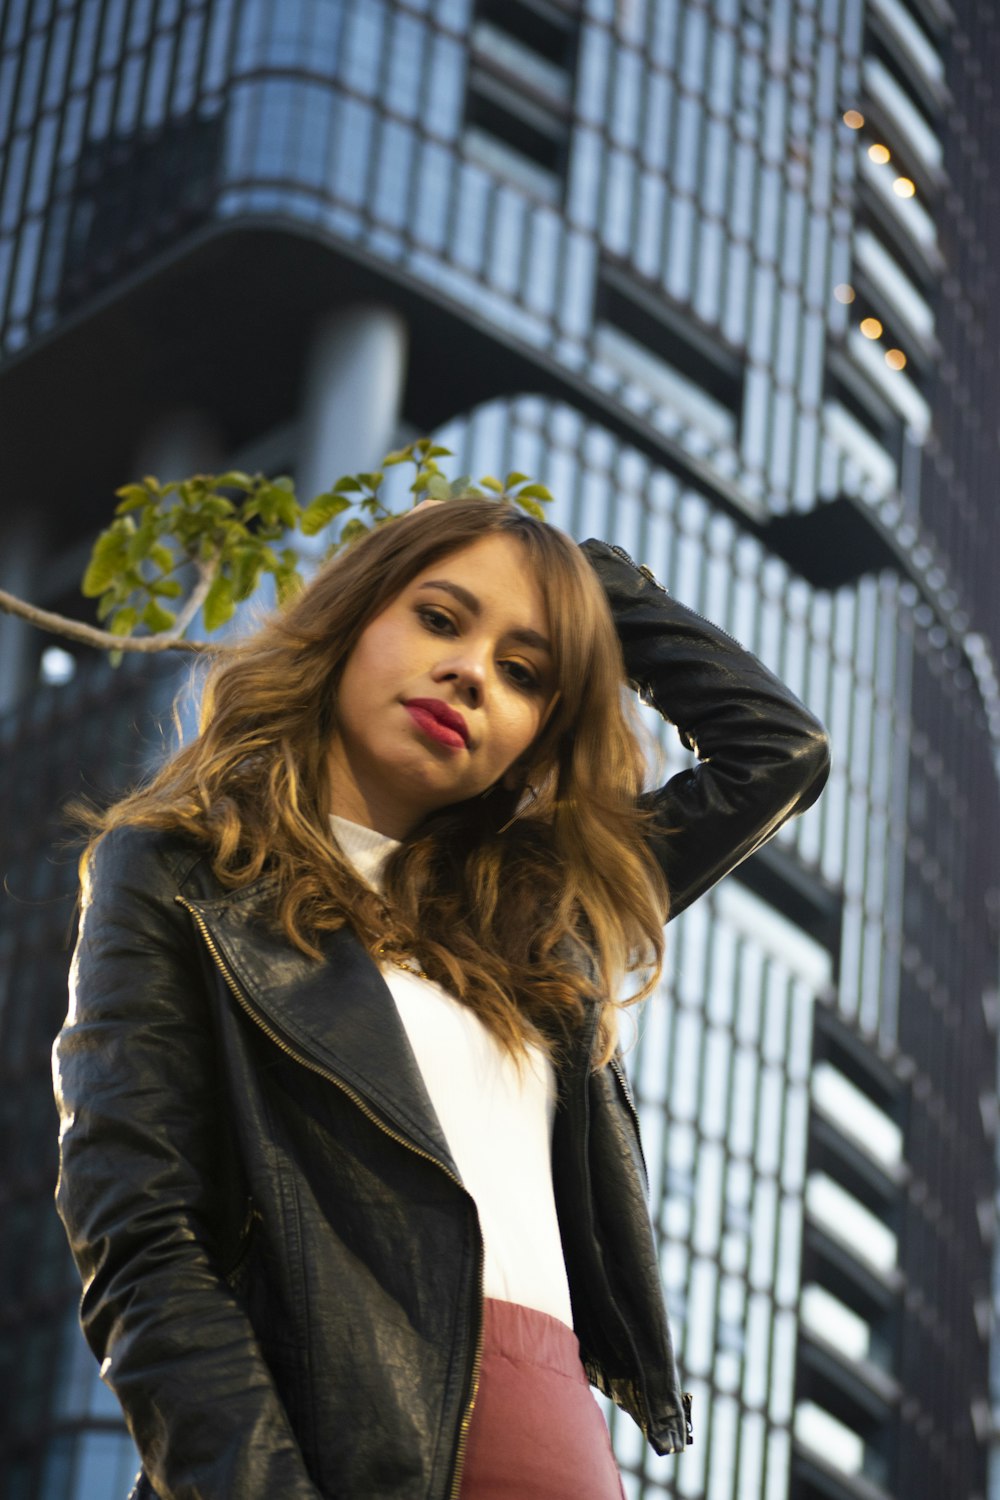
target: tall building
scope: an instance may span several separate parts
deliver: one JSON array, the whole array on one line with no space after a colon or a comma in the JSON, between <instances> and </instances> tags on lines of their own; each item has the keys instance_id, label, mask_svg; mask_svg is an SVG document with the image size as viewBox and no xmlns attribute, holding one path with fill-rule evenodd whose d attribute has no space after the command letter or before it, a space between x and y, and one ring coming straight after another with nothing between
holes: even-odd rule
<instances>
[{"instance_id":1,"label":"tall building","mask_svg":"<svg viewBox=\"0 0 1000 1500\"><path fill-rule=\"evenodd\" d=\"M996 179L1000 18L990 0L5 0L0 9L0 423L4 490L0 585L73 613L84 556L117 485L143 471L170 477L223 463L294 473L306 494L422 431L456 449L456 473L527 470L550 484L557 524L618 542L772 665L830 727L836 765L821 803L671 927L664 990L640 1016L630 1063L644 1119L653 1215L698 1440L681 1458L655 1459L626 1421L612 1421L628 1496L753 1500L983 1500L992 1430L989 1353L995 1220L1000 612L995 584L1000 232ZM76 1327L76 1283L50 1203L55 1160L47 1049L61 1018L74 858L56 839L64 796L114 786L155 759L172 669L109 671L6 620L0 627L0 765L5 903L0 911L0 1491L13 1500L118 1500L136 1460Z\"/></svg>"}]
</instances>

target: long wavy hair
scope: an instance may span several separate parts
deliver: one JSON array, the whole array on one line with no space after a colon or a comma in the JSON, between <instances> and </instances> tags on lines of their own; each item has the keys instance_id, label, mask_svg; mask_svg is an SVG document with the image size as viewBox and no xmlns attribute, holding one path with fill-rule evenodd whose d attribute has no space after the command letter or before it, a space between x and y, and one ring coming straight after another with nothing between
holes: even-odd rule
<instances>
[{"instance_id":1,"label":"long wavy hair","mask_svg":"<svg viewBox=\"0 0 1000 1500\"><path fill-rule=\"evenodd\" d=\"M349 924L370 954L411 954L428 974L471 1008L515 1058L529 1041L557 1050L594 1002L600 1007L598 1057L605 1060L616 1042L618 998L630 974L633 1000L651 990L661 965L668 891L643 839L647 816L637 806L645 766L633 717L622 690L624 664L604 593L583 554L566 535L501 501L464 498L386 524L335 557L288 607L270 616L254 634L217 652L201 697L200 733L161 768L152 780L95 818L96 836L124 823L184 832L203 846L223 887L240 888L267 876L275 922L298 949L319 958L322 934ZM546 601L556 689L547 718L524 758L524 782L512 790L501 780L483 795L433 813L405 838L386 863L381 894L363 884L336 845L329 821L328 754L336 722L338 682L361 632L423 569L487 536L516 537Z\"/></svg>"}]
</instances>

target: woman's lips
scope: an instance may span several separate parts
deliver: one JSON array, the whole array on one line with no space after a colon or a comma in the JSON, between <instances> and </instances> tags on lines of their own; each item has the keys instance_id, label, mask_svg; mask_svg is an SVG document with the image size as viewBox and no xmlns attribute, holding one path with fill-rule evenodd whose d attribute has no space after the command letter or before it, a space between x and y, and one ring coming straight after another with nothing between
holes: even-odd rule
<instances>
[{"instance_id":1,"label":"woman's lips","mask_svg":"<svg viewBox=\"0 0 1000 1500\"><path fill-rule=\"evenodd\" d=\"M435 741L456 750L466 748L468 743L468 731L464 718L457 712L439 700L416 699L407 701L404 706L420 730Z\"/></svg>"}]
</instances>

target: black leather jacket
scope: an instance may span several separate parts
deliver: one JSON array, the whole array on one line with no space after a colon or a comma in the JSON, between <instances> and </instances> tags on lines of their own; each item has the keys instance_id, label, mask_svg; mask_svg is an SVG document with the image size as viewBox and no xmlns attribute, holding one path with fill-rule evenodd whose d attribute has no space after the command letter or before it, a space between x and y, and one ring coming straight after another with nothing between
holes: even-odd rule
<instances>
[{"instance_id":1,"label":"black leather jacket","mask_svg":"<svg viewBox=\"0 0 1000 1500\"><path fill-rule=\"evenodd\" d=\"M347 929L325 940L322 963L296 952L267 924L267 880L236 893L220 891L199 849L177 837L126 828L107 836L96 852L73 965L70 1012L54 1049L62 1160L57 1200L84 1281L81 1322L126 1413L146 1468L137 1493L175 1500L442 1500L457 1493L478 1368L482 1249L475 1204L464 1189L381 975ZM675 602L621 552L591 542L584 548L608 592L632 684L678 727L702 761L650 796L666 834L656 840L678 912L817 796L828 771L825 733L782 684L727 636ZM576 1329L590 1378L632 1414L658 1452L682 1448L687 1434L647 1211L637 1122L620 1062L593 1070L591 1023L559 1071L552 1168Z\"/></svg>"}]
</instances>

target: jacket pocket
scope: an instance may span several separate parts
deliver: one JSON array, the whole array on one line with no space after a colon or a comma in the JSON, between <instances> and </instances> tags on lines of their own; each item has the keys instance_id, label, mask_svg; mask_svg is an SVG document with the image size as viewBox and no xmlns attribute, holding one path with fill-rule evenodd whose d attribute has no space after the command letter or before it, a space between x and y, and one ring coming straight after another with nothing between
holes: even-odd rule
<instances>
[{"instance_id":1,"label":"jacket pocket","mask_svg":"<svg viewBox=\"0 0 1000 1500\"><path fill-rule=\"evenodd\" d=\"M223 1272L224 1279L236 1296L242 1298L246 1290L249 1277L249 1263L256 1236L260 1215L252 1200L248 1198L246 1212L235 1253L230 1264ZM141 1493L134 1500L143 1500Z\"/></svg>"}]
</instances>

